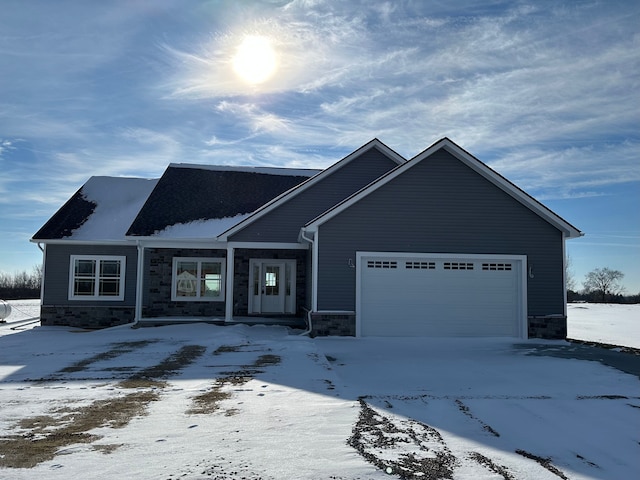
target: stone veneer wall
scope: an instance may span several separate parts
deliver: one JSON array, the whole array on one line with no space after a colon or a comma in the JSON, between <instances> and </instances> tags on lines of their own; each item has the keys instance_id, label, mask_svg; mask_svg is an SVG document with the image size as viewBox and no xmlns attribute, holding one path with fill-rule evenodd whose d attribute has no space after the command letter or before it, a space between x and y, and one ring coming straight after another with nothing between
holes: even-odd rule
<instances>
[{"instance_id":1,"label":"stone veneer wall","mask_svg":"<svg viewBox=\"0 0 640 480\"><path fill-rule=\"evenodd\" d=\"M42 326L69 326L83 328L105 328L130 323L134 321L135 311L135 307L103 306L64 305L66 306L42 306L40 320Z\"/></svg>"},{"instance_id":2,"label":"stone veneer wall","mask_svg":"<svg viewBox=\"0 0 640 480\"><path fill-rule=\"evenodd\" d=\"M312 328L310 336L356 336L356 327L355 312L336 313L326 312L312 312L311 317L311 322Z\"/></svg>"},{"instance_id":3,"label":"stone veneer wall","mask_svg":"<svg viewBox=\"0 0 640 480\"><path fill-rule=\"evenodd\" d=\"M311 336L327 336L331 335L340 336L355 336L356 332L355 321L355 313L333 313L313 312L311 315L312 327ZM529 317L528 322L528 334L529 338L557 339L565 339L567 335L567 320L565 316L553 315L555 316Z\"/></svg>"},{"instance_id":4,"label":"stone veneer wall","mask_svg":"<svg viewBox=\"0 0 640 480\"><path fill-rule=\"evenodd\" d=\"M145 288L142 312L142 318L169 317L214 317L225 318L225 301L216 302L204 301L182 301L176 302L171 300L171 289L173 261L173 257L194 257L198 258L205 257L226 258L226 250L212 249L194 249L150 248L145 250Z\"/></svg>"},{"instance_id":5,"label":"stone veneer wall","mask_svg":"<svg viewBox=\"0 0 640 480\"><path fill-rule=\"evenodd\" d=\"M250 259L269 259L296 260L296 316L303 315L306 299L306 278L307 260L308 250L289 250L263 249L262 250L250 249L236 249L234 253L235 254L234 267L235 272L234 281L234 302L233 311L234 315L244 316L248 315L248 305L250 273L249 271Z\"/></svg>"},{"instance_id":6,"label":"stone veneer wall","mask_svg":"<svg viewBox=\"0 0 640 480\"><path fill-rule=\"evenodd\" d=\"M553 315L549 316L528 316L528 337L531 338L554 339L565 339L567 335L567 317L560 315Z\"/></svg>"}]
</instances>

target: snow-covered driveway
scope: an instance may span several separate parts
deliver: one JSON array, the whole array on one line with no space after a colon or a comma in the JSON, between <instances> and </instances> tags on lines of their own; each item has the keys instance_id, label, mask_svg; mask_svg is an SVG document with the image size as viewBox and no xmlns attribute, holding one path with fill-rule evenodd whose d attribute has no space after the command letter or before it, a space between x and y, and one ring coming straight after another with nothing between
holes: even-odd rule
<instances>
[{"instance_id":1,"label":"snow-covered driveway","mask_svg":"<svg viewBox=\"0 0 640 480\"><path fill-rule=\"evenodd\" d=\"M182 325L157 328L119 328L87 333L43 327L0 335L0 479L124 478L161 479L332 479L432 478L483 479L632 478L640 469L638 457L640 393L638 378L595 362L533 355L536 343L498 340L308 338L288 335L284 328L235 326Z\"/></svg>"}]
</instances>

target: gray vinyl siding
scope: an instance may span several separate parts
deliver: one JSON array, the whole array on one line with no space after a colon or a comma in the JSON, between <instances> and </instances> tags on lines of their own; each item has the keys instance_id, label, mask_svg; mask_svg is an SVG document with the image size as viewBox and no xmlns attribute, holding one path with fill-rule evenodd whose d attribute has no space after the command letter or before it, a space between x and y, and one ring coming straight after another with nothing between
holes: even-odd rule
<instances>
[{"instance_id":1,"label":"gray vinyl siding","mask_svg":"<svg viewBox=\"0 0 640 480\"><path fill-rule=\"evenodd\" d=\"M374 147L339 168L325 178L308 188L302 191L292 198L230 237L229 241L248 242L297 242L301 227L308 222L398 165Z\"/></svg>"},{"instance_id":2,"label":"gray vinyl siding","mask_svg":"<svg viewBox=\"0 0 640 480\"><path fill-rule=\"evenodd\" d=\"M319 310L355 310L355 283L356 269L348 267L348 259L356 260L356 251L492 254L511 254L526 255L535 278L528 278L528 315L562 314L564 309L563 264L563 240L561 232L513 198L442 149L413 167L319 227L318 306Z\"/></svg>"},{"instance_id":3,"label":"gray vinyl siding","mask_svg":"<svg viewBox=\"0 0 640 480\"><path fill-rule=\"evenodd\" d=\"M68 245L48 244L46 248L44 279L44 286L43 305L88 305L97 306L101 305L113 307L118 306L135 306L137 258L137 247L121 246L77 245ZM125 291L124 301L100 301L68 300L70 259L71 255L103 255L126 256Z\"/></svg>"}]
</instances>

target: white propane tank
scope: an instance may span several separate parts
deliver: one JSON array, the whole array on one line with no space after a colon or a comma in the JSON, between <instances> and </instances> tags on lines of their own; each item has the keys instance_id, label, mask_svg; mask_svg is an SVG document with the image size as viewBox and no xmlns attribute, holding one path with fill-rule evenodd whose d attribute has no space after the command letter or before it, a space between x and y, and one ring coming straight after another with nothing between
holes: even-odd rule
<instances>
[{"instance_id":1,"label":"white propane tank","mask_svg":"<svg viewBox=\"0 0 640 480\"><path fill-rule=\"evenodd\" d=\"M0 322L4 322L4 321L11 313L11 306L5 301L4 300L0 300Z\"/></svg>"}]
</instances>

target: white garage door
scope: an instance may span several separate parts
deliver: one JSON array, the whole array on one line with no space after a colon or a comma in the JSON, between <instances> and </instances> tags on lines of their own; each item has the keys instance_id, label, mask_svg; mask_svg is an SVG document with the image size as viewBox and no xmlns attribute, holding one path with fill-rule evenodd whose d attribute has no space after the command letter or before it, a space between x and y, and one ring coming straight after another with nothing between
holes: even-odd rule
<instances>
[{"instance_id":1,"label":"white garage door","mask_svg":"<svg viewBox=\"0 0 640 480\"><path fill-rule=\"evenodd\" d=\"M358 317L359 334L363 336L499 336L518 337L523 335L522 269L523 259L516 257L481 256L473 257L468 256L369 254L359 256Z\"/></svg>"}]
</instances>

